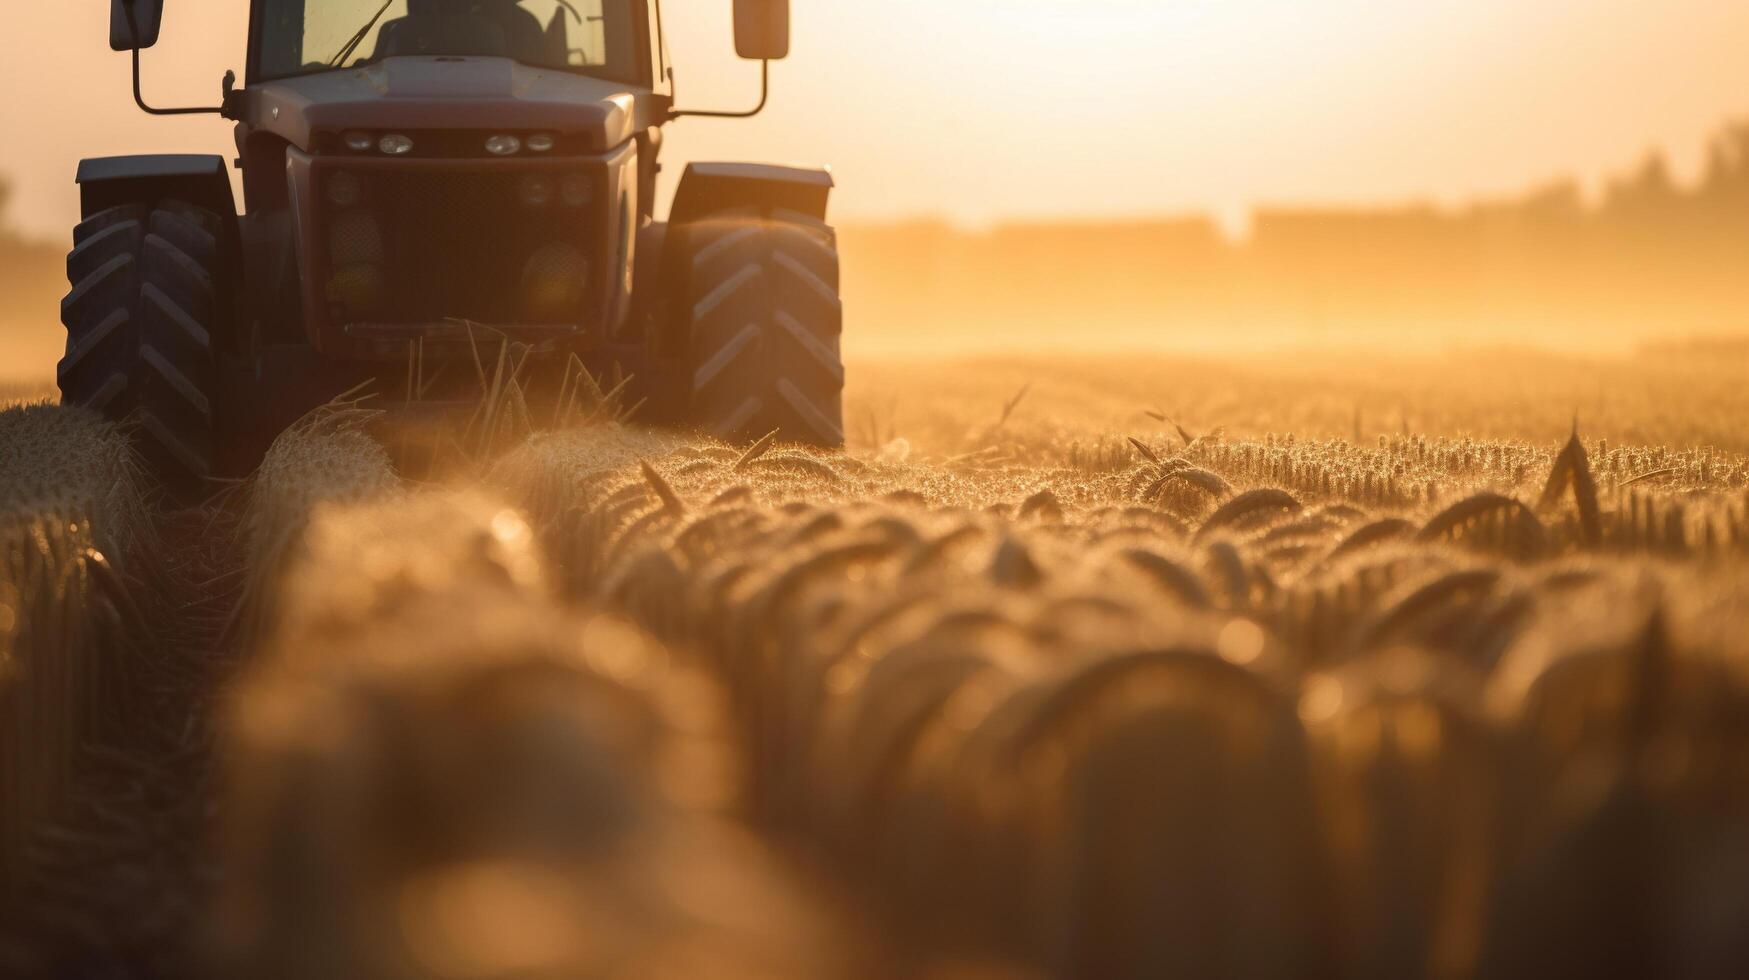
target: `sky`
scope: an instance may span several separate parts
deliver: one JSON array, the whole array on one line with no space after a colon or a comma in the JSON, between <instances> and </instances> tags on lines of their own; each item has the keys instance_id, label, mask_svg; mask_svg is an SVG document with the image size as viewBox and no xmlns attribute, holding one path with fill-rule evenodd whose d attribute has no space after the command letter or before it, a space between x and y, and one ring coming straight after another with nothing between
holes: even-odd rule
<instances>
[{"instance_id":1,"label":"sky","mask_svg":"<svg viewBox=\"0 0 1749 980\"><path fill-rule=\"evenodd\" d=\"M1427 198L1446 203L1517 192L1567 174L1588 183L1631 167L1655 147L1669 151L1679 175L1693 175L1708 135L1726 119L1749 117L1749 3L1719 0L1424 0L1389 5L1357 0L795 0L795 55L775 68L774 104L765 116L748 122L685 121L670 129L669 175L691 158L831 164L841 184L834 215L842 222L942 217L973 226L1010 220L1213 213L1232 229L1258 204L1375 203ZM105 0L13 1L0 43L0 169L16 186L11 220L33 234L64 235L77 207L71 176L80 156L132 152L230 152L228 125L212 117L171 120L144 117L130 104L127 56L108 51ZM146 92L160 104L212 102L225 68L242 68L247 4L239 0L168 0L163 44L146 53ZM755 100L757 68L733 58L728 0L665 0L684 104L701 108L739 108Z\"/></svg>"}]
</instances>

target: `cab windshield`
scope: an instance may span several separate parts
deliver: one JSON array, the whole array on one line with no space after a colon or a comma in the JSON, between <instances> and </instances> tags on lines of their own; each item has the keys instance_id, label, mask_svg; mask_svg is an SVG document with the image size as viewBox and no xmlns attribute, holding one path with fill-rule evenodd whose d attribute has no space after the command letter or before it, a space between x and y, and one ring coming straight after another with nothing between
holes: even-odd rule
<instances>
[{"instance_id":1,"label":"cab windshield","mask_svg":"<svg viewBox=\"0 0 1749 980\"><path fill-rule=\"evenodd\" d=\"M506 56L528 65L600 76L636 84L639 80L640 64L632 0L261 0L256 28L257 72L264 80L372 64L393 56Z\"/></svg>"}]
</instances>

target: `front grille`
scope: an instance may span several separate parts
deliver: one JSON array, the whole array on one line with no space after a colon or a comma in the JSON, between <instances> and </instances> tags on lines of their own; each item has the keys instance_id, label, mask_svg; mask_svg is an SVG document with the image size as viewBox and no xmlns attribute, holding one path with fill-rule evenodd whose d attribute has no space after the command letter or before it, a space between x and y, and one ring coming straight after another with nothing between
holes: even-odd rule
<instances>
[{"instance_id":1,"label":"front grille","mask_svg":"<svg viewBox=\"0 0 1749 980\"><path fill-rule=\"evenodd\" d=\"M329 317L335 323L428 323L457 318L499 325L571 323L584 324L593 319L594 283L602 272L591 253L600 209L595 206L597 188L586 173L556 168L550 171L328 172L319 189Z\"/></svg>"}]
</instances>

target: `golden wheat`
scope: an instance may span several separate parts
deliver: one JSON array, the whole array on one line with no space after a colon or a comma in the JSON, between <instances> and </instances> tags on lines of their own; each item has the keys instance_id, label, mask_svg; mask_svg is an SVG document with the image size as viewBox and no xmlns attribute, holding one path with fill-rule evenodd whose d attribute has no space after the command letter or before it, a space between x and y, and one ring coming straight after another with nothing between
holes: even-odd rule
<instances>
[{"instance_id":1,"label":"golden wheat","mask_svg":"<svg viewBox=\"0 0 1749 980\"><path fill-rule=\"evenodd\" d=\"M1 410L0 414L0 550L0 802L0 891L10 892L23 883L23 859L29 835L63 808L78 748L102 722L126 708L131 653L147 640L138 634L147 626L137 608L150 601L121 580L119 569L148 560L151 541L141 487L126 439L112 426L84 412L41 405Z\"/></svg>"},{"instance_id":2,"label":"golden wheat","mask_svg":"<svg viewBox=\"0 0 1749 980\"><path fill-rule=\"evenodd\" d=\"M274 626L231 711L232 793L226 808L231 893L223 905L230 964L242 975L267 977L390 976L588 977L698 969L726 977L846 975L831 959L830 925L805 906L755 842L718 816L736 792L709 685L632 627L608 616L571 617L556 608L530 530L518 513L479 495L425 493L379 504L320 504L281 564ZM726 890L736 902L713 903Z\"/></svg>"},{"instance_id":3,"label":"golden wheat","mask_svg":"<svg viewBox=\"0 0 1749 980\"><path fill-rule=\"evenodd\" d=\"M228 638L248 646L259 640L270 627L277 587L291 548L318 509L325 505L367 501L400 492L402 485L386 450L365 430L376 414L353 405L334 404L312 413L277 438L245 489L247 496L239 532L245 563L245 585L232 622L227 629Z\"/></svg>"},{"instance_id":4,"label":"golden wheat","mask_svg":"<svg viewBox=\"0 0 1749 980\"><path fill-rule=\"evenodd\" d=\"M1728 925L1749 905L1735 859L1749 846L1748 466L1727 419L1697 416L1659 445L1645 437L1681 386L1617 384L1620 400L1587 413L1582 441L1567 409L1515 402L1510 361L1460 390L1443 377L1415 376L1449 406L1404 389L1396 414L1334 398L1326 382L1278 370L1265 385L1230 371L1165 379L1065 365L1028 386L1007 367L963 368L965 386L935 391L922 418L902 398L851 453L822 453L761 439L748 448L624 426L610 385L574 373L563 381L556 430L527 434L550 413L527 411L524 365L479 366L489 398L464 441L483 490L403 493L385 455L351 424L300 427L257 479L245 534L262 607L259 651L231 709L227 932L245 975L594 975L612 955L651 975L844 975L831 927L806 913L767 848L723 816L734 800L771 839L799 842L845 882L897 960L864 963L873 975L1518 978L1670 962L1746 965L1729 927L1658 931L1676 908ZM1368 434L1363 417L1401 422Z\"/></svg>"},{"instance_id":5,"label":"golden wheat","mask_svg":"<svg viewBox=\"0 0 1749 980\"><path fill-rule=\"evenodd\" d=\"M1505 934L1487 923L1500 907L1498 884L1518 869L1485 865L1495 840L1476 836L1506 799L1536 808L1507 777L1498 722L1473 711L1487 678L1528 642L1587 620L1592 605L1554 583L1609 572L1595 560L1543 579L1499 564L1595 551L1608 540L1674 520L1605 510L1577 439L1562 452L1461 442L1387 441L1381 452L1403 464L1344 473L1346 447L1284 439L1250 446L1186 437L1195 464L1143 453L1147 471L1097 473L1014 461L1026 454L998 448L919 467L884 452L845 460L759 446L756 459L790 459L786 466L754 467L743 455L680 448L671 457L610 451L628 437L608 429L545 438L540 463L502 472L535 512L569 515L542 528L559 553L574 557L567 592L624 608L675 641L700 650L728 682L744 730L761 814L827 841L924 945L976 946L1065 975L1145 975L1170 968L1205 975L1303 975L1329 936L1348 963L1466 976ZM1223 811L1213 783L1172 794L1151 812L1143 777L1202 743L1192 723L1153 713L1131 682L1108 737L1049 754L1053 783L1008 785L1014 763L980 762L1021 718L1092 719L1048 704L1074 704L1078 669L1125 675L1126 651L1172 649L1174 686L1214 663L1257 686L1261 715L1321 740L1258 764L1275 802L1254 797ZM1237 846L1297 841L1265 861L1269 876L1237 890L1249 904L1216 913L1254 932L1244 949L1172 933L1170 921L1125 917L1165 901L1175 886L1207 903L1210 889L1173 862L1226 845L1191 831L1219 809ZM1538 465L1574 498L1575 524L1550 529L1506 489L1527 488ZM1179 481L1224 497L1221 461L1238 480L1282 475L1295 492L1253 482L1214 509L1159 497L1166 482L1208 464L1210 477ZM1429 794L1368 810L1343 786L1400 772L1429 782ZM1508 483L1433 507L1440 495L1394 490L1459 472L1509 473ZM1416 878L1356 876L1359 869L1400 867L1417 852L1380 825L1422 835L1445 862ZM1318 823L1239 831L1244 812L1314 812L1311 785L1341 798ZM1342 746L1387 716L1403 747L1361 758ZM1446 822L1438 793L1465 792L1472 807ZM1288 799L1297 759L1328 759ZM1417 933L1381 914L1380 901L1411 912ZM1690 604L1671 616L1690 630L1707 616ZM1409 461L1431 457L1441 471L1418 477ZM1167 509L1120 507L1137 494ZM1148 817L1127 835L1125 806ZM1372 952L1389 930L1390 960ZM1206 691L1189 702L1223 703Z\"/></svg>"}]
</instances>

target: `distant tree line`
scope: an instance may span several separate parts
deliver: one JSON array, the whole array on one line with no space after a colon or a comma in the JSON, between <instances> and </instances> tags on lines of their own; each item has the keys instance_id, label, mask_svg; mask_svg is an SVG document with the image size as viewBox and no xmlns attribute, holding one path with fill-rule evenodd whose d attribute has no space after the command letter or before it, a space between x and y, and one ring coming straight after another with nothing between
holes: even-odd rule
<instances>
[{"instance_id":1,"label":"distant tree line","mask_svg":"<svg viewBox=\"0 0 1749 980\"><path fill-rule=\"evenodd\" d=\"M29 282L29 277L39 273L44 262L57 267L64 255L64 247L27 238L13 226L10 217L13 190L11 184L4 177L0 177L0 295L10 295L13 289ZM60 282L57 287L65 288L65 282Z\"/></svg>"},{"instance_id":2,"label":"distant tree line","mask_svg":"<svg viewBox=\"0 0 1749 980\"><path fill-rule=\"evenodd\" d=\"M955 330L1045 342L1073 330L1080 336L1305 339L1421 336L1433 340L1642 340L1749 330L1749 126L1749 121L1724 128L1711 143L1703 176L1692 186L1680 186L1661 153L1616 179L1592 202L1570 178L1506 200L1482 201L1456 209L1424 204L1376 208L1262 208L1246 241L1230 242L1203 216L1139 222L1011 224L978 235L934 221L847 229L845 244L852 309L889 335L936 335Z\"/></svg>"},{"instance_id":3,"label":"distant tree line","mask_svg":"<svg viewBox=\"0 0 1749 980\"><path fill-rule=\"evenodd\" d=\"M19 233L10 222L11 185L0 178L0 384L25 379L36 381L51 377L61 344L57 303L67 287L64 264L66 245L33 240Z\"/></svg>"}]
</instances>

